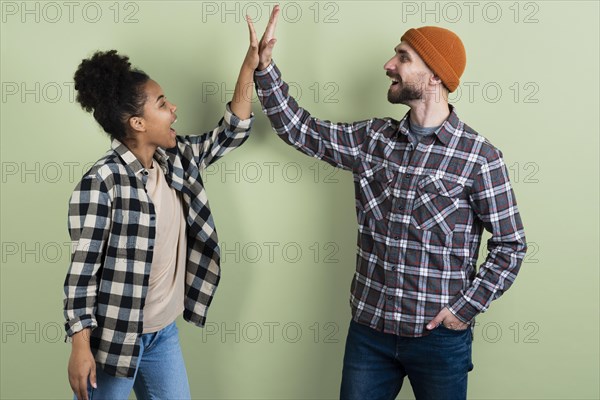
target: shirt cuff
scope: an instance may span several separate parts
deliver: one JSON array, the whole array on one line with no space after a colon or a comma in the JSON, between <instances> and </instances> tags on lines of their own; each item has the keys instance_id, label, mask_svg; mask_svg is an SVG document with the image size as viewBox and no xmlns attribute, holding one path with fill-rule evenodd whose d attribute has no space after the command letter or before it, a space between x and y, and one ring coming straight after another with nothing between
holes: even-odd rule
<instances>
[{"instance_id":1,"label":"shirt cuff","mask_svg":"<svg viewBox=\"0 0 600 400\"><path fill-rule=\"evenodd\" d=\"M265 69L261 70L256 69L254 72L254 75L257 76L263 76L269 74L271 70L272 71L275 66L275 64L273 60L271 60L271 62Z\"/></svg>"},{"instance_id":2,"label":"shirt cuff","mask_svg":"<svg viewBox=\"0 0 600 400\"><path fill-rule=\"evenodd\" d=\"M261 70L255 70L254 75L254 79L255 83L259 88L263 89L270 88L276 85L278 80L282 76L274 61L272 60L270 64L265 69Z\"/></svg>"},{"instance_id":3,"label":"shirt cuff","mask_svg":"<svg viewBox=\"0 0 600 400\"><path fill-rule=\"evenodd\" d=\"M464 295L459 294L451 301L447 307L456 317L464 323L470 323L473 318L481 312L466 299Z\"/></svg>"},{"instance_id":4,"label":"shirt cuff","mask_svg":"<svg viewBox=\"0 0 600 400\"><path fill-rule=\"evenodd\" d=\"M230 130L236 133L250 130L254 120L254 113L251 113L250 118L242 120L235 115L232 111L230 107L230 102L227 102L224 117L225 122L230 126Z\"/></svg>"},{"instance_id":5,"label":"shirt cuff","mask_svg":"<svg viewBox=\"0 0 600 400\"><path fill-rule=\"evenodd\" d=\"M98 326L96 320L93 316L89 314L85 314L68 320L65 324L66 335L65 342L68 337L72 337L75 333L79 332L88 327L93 330Z\"/></svg>"}]
</instances>

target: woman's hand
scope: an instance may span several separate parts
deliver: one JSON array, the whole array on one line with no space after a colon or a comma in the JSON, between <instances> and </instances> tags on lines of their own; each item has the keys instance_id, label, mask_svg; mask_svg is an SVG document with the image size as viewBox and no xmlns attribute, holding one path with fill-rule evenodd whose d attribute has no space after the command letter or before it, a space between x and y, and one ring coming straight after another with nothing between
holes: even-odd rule
<instances>
[{"instance_id":1,"label":"woman's hand","mask_svg":"<svg viewBox=\"0 0 600 400\"><path fill-rule=\"evenodd\" d=\"M251 18L246 14L246 19L249 31L250 41L248 50L241 69L247 69L253 71L256 69L259 63L259 49L258 42L256 34Z\"/></svg>"},{"instance_id":2,"label":"woman's hand","mask_svg":"<svg viewBox=\"0 0 600 400\"><path fill-rule=\"evenodd\" d=\"M243 120L251 117L251 104L254 84L253 79L254 73L259 63L259 51L258 41L252 21L248 15L246 17L249 33L249 46L240 71L236 84L232 100L230 104L231 110L237 117Z\"/></svg>"},{"instance_id":3,"label":"woman's hand","mask_svg":"<svg viewBox=\"0 0 600 400\"><path fill-rule=\"evenodd\" d=\"M88 400L87 384L88 376L93 387L96 388L96 364L89 345L90 329L87 328L73 335L73 339L71 355L69 360L68 369L68 376L71 387L79 400Z\"/></svg>"}]
</instances>

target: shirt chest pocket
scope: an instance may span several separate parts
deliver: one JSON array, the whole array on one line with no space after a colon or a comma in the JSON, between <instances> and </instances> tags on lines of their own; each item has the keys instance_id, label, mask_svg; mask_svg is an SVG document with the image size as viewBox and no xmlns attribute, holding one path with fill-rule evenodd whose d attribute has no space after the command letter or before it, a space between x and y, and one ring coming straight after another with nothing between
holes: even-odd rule
<instances>
[{"instance_id":1,"label":"shirt chest pocket","mask_svg":"<svg viewBox=\"0 0 600 400\"><path fill-rule=\"evenodd\" d=\"M442 232L448 236L455 228L460 201L464 188L461 184L434 176L427 176L418 181L411 217L411 222L420 229Z\"/></svg>"},{"instance_id":2,"label":"shirt chest pocket","mask_svg":"<svg viewBox=\"0 0 600 400\"><path fill-rule=\"evenodd\" d=\"M391 205L391 193L394 174L381 164L377 164L364 161L360 161L355 167L354 175L355 193L356 207L366 215L377 220L381 220L386 216L390 209Z\"/></svg>"},{"instance_id":3,"label":"shirt chest pocket","mask_svg":"<svg viewBox=\"0 0 600 400\"><path fill-rule=\"evenodd\" d=\"M150 232L150 216L147 214L139 211L131 210L116 210L114 214L112 226L112 232L115 243L110 243L118 248L135 248L139 246L138 238L148 239Z\"/></svg>"}]
</instances>

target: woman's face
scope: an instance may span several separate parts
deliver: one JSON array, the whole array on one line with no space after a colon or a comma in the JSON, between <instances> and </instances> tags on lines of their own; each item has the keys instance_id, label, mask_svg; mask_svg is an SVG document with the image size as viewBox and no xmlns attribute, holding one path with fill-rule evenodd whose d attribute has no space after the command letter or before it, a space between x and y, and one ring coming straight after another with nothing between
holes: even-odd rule
<instances>
[{"instance_id":1,"label":"woman's face","mask_svg":"<svg viewBox=\"0 0 600 400\"><path fill-rule=\"evenodd\" d=\"M150 78L145 84L146 102L144 106L142 121L143 119L144 130L137 138L145 144L160 147L164 149L171 148L176 145L176 132L171 126L177 119L175 112L177 108L175 104L169 102L165 96L163 91L159 84Z\"/></svg>"}]
</instances>

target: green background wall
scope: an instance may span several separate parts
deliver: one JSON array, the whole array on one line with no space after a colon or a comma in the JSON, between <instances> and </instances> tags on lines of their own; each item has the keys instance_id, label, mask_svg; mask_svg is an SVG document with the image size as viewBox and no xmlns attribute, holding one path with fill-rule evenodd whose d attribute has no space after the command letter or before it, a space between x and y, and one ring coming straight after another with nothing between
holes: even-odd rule
<instances>
[{"instance_id":1,"label":"green background wall","mask_svg":"<svg viewBox=\"0 0 600 400\"><path fill-rule=\"evenodd\" d=\"M275 59L302 105L319 118L350 122L375 116L403 117L407 107L388 104L386 94L389 83L382 70L403 32L410 27L437 25L455 30L466 45L468 60L461 91L451 97L460 117L504 152L531 248L512 289L477 320L469 395L471 399L599 399L599 206L599 95L599 3L595 1L479 2L285 1L277 32ZM230 95L249 40L242 14L249 13L262 33L273 2L164 1L32 2L2 1L1 50L1 286L0 399L58 399L71 397L66 372L71 345L63 343L62 284L68 266L67 201L81 174L108 149L109 141L92 118L75 104L72 77L78 63L97 49L118 49L161 84L169 98L178 105L179 133L204 133L216 124ZM349 287L354 269L356 234L352 176L301 154L278 139L255 101L256 124L250 141L206 171L206 184L223 248L223 276L204 331L180 320L179 327L194 399L331 399L338 395L345 336L350 318ZM407 382L399 398L413 398Z\"/></svg>"}]
</instances>

